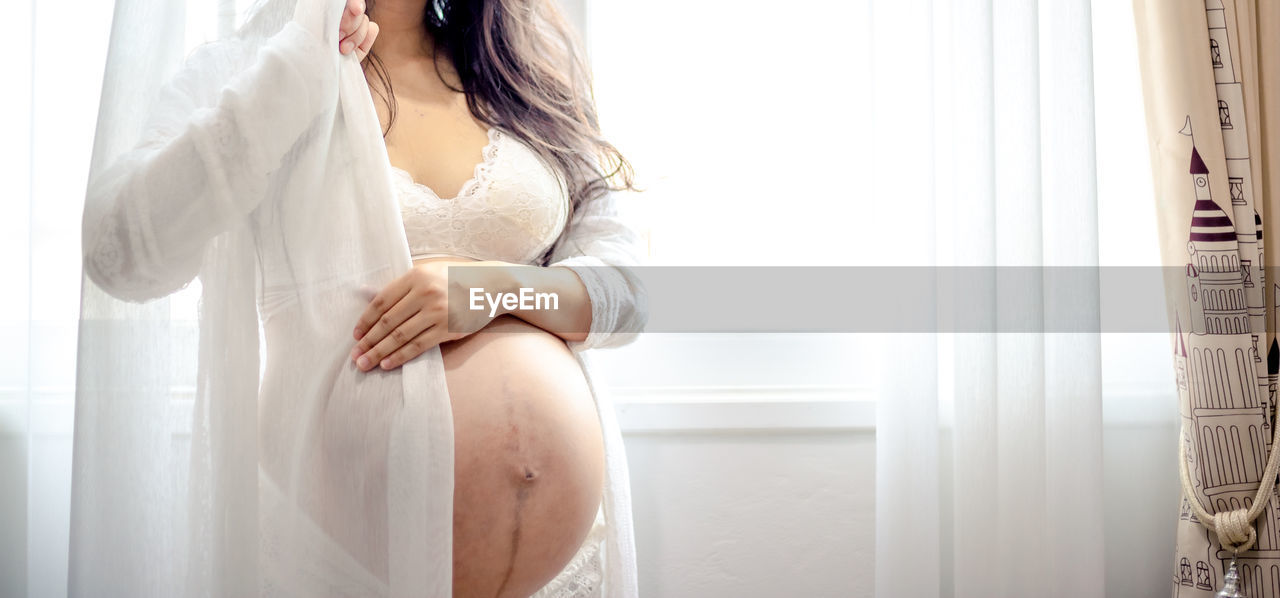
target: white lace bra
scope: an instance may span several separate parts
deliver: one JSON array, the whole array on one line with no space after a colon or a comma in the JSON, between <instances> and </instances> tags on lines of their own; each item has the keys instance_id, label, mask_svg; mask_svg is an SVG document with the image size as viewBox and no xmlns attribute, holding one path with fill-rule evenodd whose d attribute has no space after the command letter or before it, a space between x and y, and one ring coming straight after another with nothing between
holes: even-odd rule
<instances>
[{"instance_id":1,"label":"white lace bra","mask_svg":"<svg viewBox=\"0 0 1280 598\"><path fill-rule=\"evenodd\" d=\"M432 189L414 181L410 174L393 166L394 189L399 199L403 221L412 259L439 256L455 256L532 265L557 239L566 225L569 199L563 178L529 147L492 126L488 131L489 143L483 148L483 158L457 196L451 199L440 198Z\"/></svg>"}]
</instances>

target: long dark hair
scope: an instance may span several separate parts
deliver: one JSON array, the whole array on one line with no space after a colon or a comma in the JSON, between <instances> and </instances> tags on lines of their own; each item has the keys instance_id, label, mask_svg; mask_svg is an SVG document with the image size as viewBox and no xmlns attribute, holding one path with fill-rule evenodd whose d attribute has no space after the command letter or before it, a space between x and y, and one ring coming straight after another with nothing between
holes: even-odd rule
<instances>
[{"instance_id":1,"label":"long dark hair","mask_svg":"<svg viewBox=\"0 0 1280 598\"><path fill-rule=\"evenodd\" d=\"M562 173L568 185L571 209L610 190L634 189L634 172L619 150L601 137L589 73L578 39L553 0L428 0L423 22L437 53L442 52L453 64L461 82L470 112L478 121L511 132ZM396 104L389 76L380 59L372 51L362 63L367 73L375 74L382 89L374 89L388 108L388 133L395 120ZM366 0L367 12L372 12L376 0Z\"/></svg>"}]
</instances>

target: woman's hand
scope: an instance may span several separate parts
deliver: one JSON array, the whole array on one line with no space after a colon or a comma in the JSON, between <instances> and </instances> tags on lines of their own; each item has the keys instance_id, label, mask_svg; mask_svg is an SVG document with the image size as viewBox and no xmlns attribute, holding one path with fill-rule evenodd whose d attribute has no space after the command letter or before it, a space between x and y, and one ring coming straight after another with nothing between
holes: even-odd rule
<instances>
[{"instance_id":1,"label":"woman's hand","mask_svg":"<svg viewBox=\"0 0 1280 598\"><path fill-rule=\"evenodd\" d=\"M379 26L370 20L365 12L365 0L348 0L340 22L339 31L340 42L338 51L344 55L354 51L358 60L363 61L369 52L379 32Z\"/></svg>"},{"instance_id":2,"label":"woman's hand","mask_svg":"<svg viewBox=\"0 0 1280 598\"><path fill-rule=\"evenodd\" d=\"M449 309L449 296L451 288L455 295L455 303L465 301L471 287L506 288L504 262L446 261L432 261L415 266L376 294L358 321L353 333L358 342L350 354L360 371L368 371L377 366L387 370L397 367L444 342L462 338L479 330L504 311L494 314L489 310L456 309L451 323ZM451 284L447 273L448 266L486 266L485 270L469 269L465 286L457 276Z\"/></svg>"}]
</instances>

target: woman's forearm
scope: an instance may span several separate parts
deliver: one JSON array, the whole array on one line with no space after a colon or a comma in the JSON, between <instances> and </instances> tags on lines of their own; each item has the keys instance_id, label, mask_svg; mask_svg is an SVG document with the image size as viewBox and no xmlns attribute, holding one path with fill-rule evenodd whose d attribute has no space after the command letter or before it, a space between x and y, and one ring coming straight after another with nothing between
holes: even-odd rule
<instances>
[{"instance_id":1,"label":"woman's forearm","mask_svg":"<svg viewBox=\"0 0 1280 598\"><path fill-rule=\"evenodd\" d=\"M592 307L587 289L576 273L569 268L557 267L527 266L500 262L489 262L493 275L485 277L488 281L480 291L468 289L468 308L480 305L497 313L513 315L571 342L579 342L585 340L592 324Z\"/></svg>"}]
</instances>

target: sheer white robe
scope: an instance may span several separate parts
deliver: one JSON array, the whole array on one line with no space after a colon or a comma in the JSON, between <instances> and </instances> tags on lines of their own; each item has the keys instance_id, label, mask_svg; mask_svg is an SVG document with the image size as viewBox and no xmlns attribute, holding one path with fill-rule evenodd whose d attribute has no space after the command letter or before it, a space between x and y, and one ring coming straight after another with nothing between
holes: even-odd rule
<instances>
[{"instance_id":1,"label":"sheer white robe","mask_svg":"<svg viewBox=\"0 0 1280 598\"><path fill-rule=\"evenodd\" d=\"M379 123L359 63L335 50L342 0L295 0L267 0L234 36L199 47L173 75L175 47L162 26L175 18L167 0L118 0L83 222L84 271L74 451L70 594L94 596L449 596L452 571L453 432L450 405L438 348L392 371L360 373L350 361L351 329L370 295L411 266ZM626 345L644 327L644 290L627 267L638 262L640 242L619 216L614 195L580 205L546 262L574 269L589 290L593 320L586 341L570 344L584 369L599 411L606 453L604 596L637 596L628 475L624 450L612 405L592 380L585 349ZM199 335L185 334L164 298L200 277ZM175 388L194 387L190 450L174 441ZM259 380L259 309L268 346L264 377Z\"/></svg>"}]
</instances>

